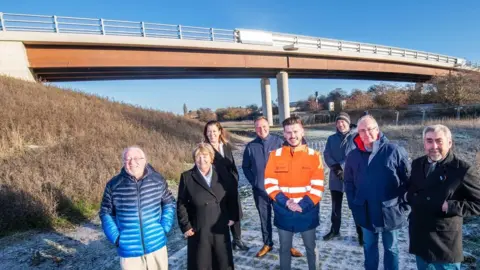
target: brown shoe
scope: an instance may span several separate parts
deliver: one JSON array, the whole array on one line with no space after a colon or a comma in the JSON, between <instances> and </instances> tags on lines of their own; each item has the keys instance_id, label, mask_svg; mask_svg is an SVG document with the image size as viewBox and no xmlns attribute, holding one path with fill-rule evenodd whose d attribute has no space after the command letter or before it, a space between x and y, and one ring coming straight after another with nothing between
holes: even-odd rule
<instances>
[{"instance_id":1,"label":"brown shoe","mask_svg":"<svg viewBox=\"0 0 480 270\"><path fill-rule=\"evenodd\" d=\"M264 245L256 255L256 257L262 257L270 251L272 250L272 246Z\"/></svg>"},{"instance_id":2,"label":"brown shoe","mask_svg":"<svg viewBox=\"0 0 480 270\"><path fill-rule=\"evenodd\" d=\"M303 255L300 251L294 248L291 248L290 251L291 251L291 255L294 257L302 257Z\"/></svg>"}]
</instances>

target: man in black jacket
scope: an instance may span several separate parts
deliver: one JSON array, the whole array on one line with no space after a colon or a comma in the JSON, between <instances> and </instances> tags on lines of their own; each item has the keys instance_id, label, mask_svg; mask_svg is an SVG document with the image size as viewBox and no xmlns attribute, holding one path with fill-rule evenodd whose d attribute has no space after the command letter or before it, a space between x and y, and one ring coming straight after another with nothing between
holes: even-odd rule
<instances>
[{"instance_id":1,"label":"man in black jacket","mask_svg":"<svg viewBox=\"0 0 480 270\"><path fill-rule=\"evenodd\" d=\"M426 155L413 161L408 190L405 196L412 210L410 217L409 231L410 241L409 251L416 256L418 269L460 269L460 264L463 260L462 241L462 226L464 216L480 215L480 186L479 179L474 167L459 159L452 151L452 138L451 131L444 125L433 125L425 128L423 132L423 138Z\"/></svg>"}]
</instances>

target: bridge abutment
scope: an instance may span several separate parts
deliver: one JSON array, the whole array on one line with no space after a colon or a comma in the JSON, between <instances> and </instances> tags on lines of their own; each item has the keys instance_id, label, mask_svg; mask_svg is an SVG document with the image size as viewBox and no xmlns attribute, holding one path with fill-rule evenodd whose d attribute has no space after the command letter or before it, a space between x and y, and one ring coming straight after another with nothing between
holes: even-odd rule
<instances>
[{"instance_id":1,"label":"bridge abutment","mask_svg":"<svg viewBox=\"0 0 480 270\"><path fill-rule=\"evenodd\" d=\"M25 47L23 43L18 41L0 41L0 74L9 76L21 79L28 81L36 81L29 67L29 63Z\"/></svg>"},{"instance_id":2,"label":"bridge abutment","mask_svg":"<svg viewBox=\"0 0 480 270\"><path fill-rule=\"evenodd\" d=\"M279 115L279 124L281 124L285 119L290 117L289 87L288 80L288 73L284 71L280 71L276 76L277 80L278 101Z\"/></svg>"},{"instance_id":3,"label":"bridge abutment","mask_svg":"<svg viewBox=\"0 0 480 270\"><path fill-rule=\"evenodd\" d=\"M270 80L267 78L262 78L261 81L261 90L262 104L262 108L263 116L267 119L269 126L273 126L273 115L272 106L271 93L271 89Z\"/></svg>"}]
</instances>

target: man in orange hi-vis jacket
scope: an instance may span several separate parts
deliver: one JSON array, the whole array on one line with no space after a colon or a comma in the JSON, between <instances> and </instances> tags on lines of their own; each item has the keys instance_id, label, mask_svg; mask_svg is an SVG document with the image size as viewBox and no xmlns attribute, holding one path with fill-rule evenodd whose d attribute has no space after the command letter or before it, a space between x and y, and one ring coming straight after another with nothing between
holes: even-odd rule
<instances>
[{"instance_id":1,"label":"man in orange hi-vis jacket","mask_svg":"<svg viewBox=\"0 0 480 270\"><path fill-rule=\"evenodd\" d=\"M291 270L291 261L290 250L294 233L301 233L306 250L309 270L316 269L315 240L315 230L319 223L319 203L322 198L324 190L324 175L323 164L319 153L303 144L304 131L301 119L295 116L285 119L282 124L284 129L285 144L280 148L271 152L268 161L265 171L265 190L273 201L274 217L274 225L278 228L280 244L280 270Z\"/></svg>"}]
</instances>

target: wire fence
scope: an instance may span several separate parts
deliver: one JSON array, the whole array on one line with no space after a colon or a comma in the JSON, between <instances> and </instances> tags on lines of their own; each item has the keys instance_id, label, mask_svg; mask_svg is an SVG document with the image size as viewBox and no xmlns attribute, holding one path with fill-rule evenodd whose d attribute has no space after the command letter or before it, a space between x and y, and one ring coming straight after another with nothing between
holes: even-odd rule
<instances>
[{"instance_id":1,"label":"wire fence","mask_svg":"<svg viewBox=\"0 0 480 270\"><path fill-rule=\"evenodd\" d=\"M480 117L480 104L472 104L474 105L452 106L427 105L423 107L421 105L414 109L394 110L396 109L382 109L358 110L348 111L353 123L367 113L373 116L379 124L388 125L397 125L422 124L428 121L432 121L446 119L455 119L459 120L464 119L468 119ZM292 113L292 115L296 115L300 117L305 124L334 123L337 113L325 111L320 113ZM278 122L278 117L274 117L274 122Z\"/></svg>"}]
</instances>

